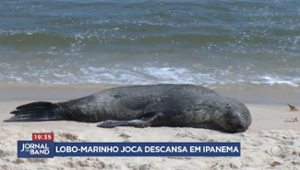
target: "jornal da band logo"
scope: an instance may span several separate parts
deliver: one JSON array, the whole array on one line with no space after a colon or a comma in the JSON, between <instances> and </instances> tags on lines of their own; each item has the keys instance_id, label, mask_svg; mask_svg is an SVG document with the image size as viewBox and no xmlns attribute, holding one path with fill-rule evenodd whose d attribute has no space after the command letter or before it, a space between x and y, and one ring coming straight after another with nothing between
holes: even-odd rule
<instances>
[{"instance_id":1,"label":"jornal da band logo","mask_svg":"<svg viewBox=\"0 0 300 170\"><path fill-rule=\"evenodd\" d=\"M50 154L49 145L48 147L47 143L23 143L22 149L21 152L29 152L31 156L48 156Z\"/></svg>"},{"instance_id":2,"label":"jornal da band logo","mask_svg":"<svg viewBox=\"0 0 300 170\"><path fill-rule=\"evenodd\" d=\"M32 141L18 141L18 157L21 158L52 158L54 155L54 134L52 133L33 133L32 136Z\"/></svg>"}]
</instances>

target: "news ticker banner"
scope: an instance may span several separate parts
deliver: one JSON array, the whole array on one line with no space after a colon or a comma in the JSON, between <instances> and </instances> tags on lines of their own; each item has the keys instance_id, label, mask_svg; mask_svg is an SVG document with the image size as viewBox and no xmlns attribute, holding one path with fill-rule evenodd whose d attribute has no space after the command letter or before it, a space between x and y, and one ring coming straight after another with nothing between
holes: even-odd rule
<instances>
[{"instance_id":1,"label":"news ticker banner","mask_svg":"<svg viewBox=\"0 0 300 170\"><path fill-rule=\"evenodd\" d=\"M32 141L18 141L18 158L49 158L67 156L71 157L78 156L76 157L87 156L104 156L108 157L119 156L127 157L134 156L144 156L148 157L159 156L174 156L178 157L183 156L222 156L226 157L239 156L241 155L240 150L240 143L238 142L191 142L144 142L129 142L125 143L119 142L72 142L54 142L54 135L50 133L36 133L32 135Z\"/></svg>"}]
</instances>

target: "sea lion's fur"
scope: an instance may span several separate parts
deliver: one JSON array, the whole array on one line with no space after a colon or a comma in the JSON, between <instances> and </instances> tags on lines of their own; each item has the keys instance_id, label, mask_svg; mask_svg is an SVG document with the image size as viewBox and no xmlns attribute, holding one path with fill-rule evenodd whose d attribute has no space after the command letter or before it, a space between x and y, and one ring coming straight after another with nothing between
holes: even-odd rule
<instances>
[{"instance_id":1,"label":"sea lion's fur","mask_svg":"<svg viewBox=\"0 0 300 170\"><path fill-rule=\"evenodd\" d=\"M148 85L121 87L104 90L86 97L59 103L41 102L35 102L20 106L11 112L14 116L5 122L28 121L65 120L72 120L84 122L99 122L98 127L104 127L127 126L141 127L154 126L187 127L205 128L229 132L241 132L247 130L252 121L250 113L246 106L240 102L234 99L221 96L213 91L201 86L189 85L160 84L156 85Z\"/></svg>"}]
</instances>

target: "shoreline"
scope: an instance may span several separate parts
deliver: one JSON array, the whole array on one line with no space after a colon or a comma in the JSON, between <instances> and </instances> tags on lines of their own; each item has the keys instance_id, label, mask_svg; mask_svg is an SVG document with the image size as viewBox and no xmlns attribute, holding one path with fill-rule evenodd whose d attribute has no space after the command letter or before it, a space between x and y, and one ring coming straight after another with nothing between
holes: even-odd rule
<instances>
[{"instance_id":1,"label":"shoreline","mask_svg":"<svg viewBox=\"0 0 300 170\"><path fill-rule=\"evenodd\" d=\"M123 86L129 86L131 85L111 84L83 84L79 85L22 85L0 86L0 101L9 101L32 100L68 100L82 97L87 96L105 89ZM276 85L270 86L255 86L231 85L233 86L226 85L221 86L210 86L206 88L212 89L223 96L235 98L245 103L256 104L283 104L300 105L300 88L293 87L289 86Z\"/></svg>"}]
</instances>

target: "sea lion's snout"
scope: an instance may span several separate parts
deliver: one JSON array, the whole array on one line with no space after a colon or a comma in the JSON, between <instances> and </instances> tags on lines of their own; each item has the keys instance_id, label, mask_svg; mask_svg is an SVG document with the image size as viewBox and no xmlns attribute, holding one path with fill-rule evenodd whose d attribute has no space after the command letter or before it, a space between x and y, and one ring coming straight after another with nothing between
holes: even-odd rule
<instances>
[{"instance_id":1,"label":"sea lion's snout","mask_svg":"<svg viewBox=\"0 0 300 170\"><path fill-rule=\"evenodd\" d=\"M224 130L230 132L243 132L247 130L248 128L248 127L244 119L242 118L240 113L233 110L233 109L229 109L231 110L224 115L225 117L224 119L225 121L223 125Z\"/></svg>"},{"instance_id":2,"label":"sea lion's snout","mask_svg":"<svg viewBox=\"0 0 300 170\"><path fill-rule=\"evenodd\" d=\"M236 120L235 124L233 124L232 128L234 132L243 132L247 130L248 128L247 124L246 123L242 117L239 115L242 115L238 112L235 113L235 114L237 117L237 122Z\"/></svg>"},{"instance_id":3,"label":"sea lion's snout","mask_svg":"<svg viewBox=\"0 0 300 170\"><path fill-rule=\"evenodd\" d=\"M223 125L221 126L223 127L225 131L233 132L242 132L246 131L249 127L252 121L250 113L246 106L242 103L234 99L225 97L227 102L228 102L225 107L225 108L221 109L225 112L223 119L225 120Z\"/></svg>"}]
</instances>

